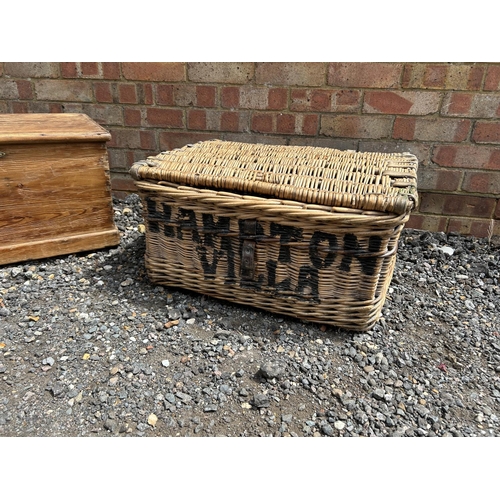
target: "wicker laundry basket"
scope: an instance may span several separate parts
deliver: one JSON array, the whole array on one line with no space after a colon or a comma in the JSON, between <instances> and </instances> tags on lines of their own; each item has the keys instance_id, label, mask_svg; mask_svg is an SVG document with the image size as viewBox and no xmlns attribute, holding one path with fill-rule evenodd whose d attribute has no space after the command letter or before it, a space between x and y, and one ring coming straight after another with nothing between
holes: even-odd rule
<instances>
[{"instance_id":1,"label":"wicker laundry basket","mask_svg":"<svg viewBox=\"0 0 500 500\"><path fill-rule=\"evenodd\" d=\"M368 330L379 319L393 273L399 236L417 201L417 158L411 154L364 153L314 147L262 145L213 140L191 145L134 163L130 171L143 203L146 226L146 265L149 278L156 284L184 288L221 299L303 319L353 330Z\"/></svg>"}]
</instances>

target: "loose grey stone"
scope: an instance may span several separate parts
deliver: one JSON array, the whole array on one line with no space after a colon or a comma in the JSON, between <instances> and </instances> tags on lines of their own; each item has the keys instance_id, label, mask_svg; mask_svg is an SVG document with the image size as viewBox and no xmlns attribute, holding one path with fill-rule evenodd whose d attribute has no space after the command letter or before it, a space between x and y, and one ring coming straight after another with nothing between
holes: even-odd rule
<instances>
[{"instance_id":1,"label":"loose grey stone","mask_svg":"<svg viewBox=\"0 0 500 500\"><path fill-rule=\"evenodd\" d=\"M385 393L383 389L375 389L372 393L372 395L375 399L379 400L383 400L384 398Z\"/></svg>"},{"instance_id":2,"label":"loose grey stone","mask_svg":"<svg viewBox=\"0 0 500 500\"><path fill-rule=\"evenodd\" d=\"M321 426L321 430L325 435L330 436L334 436L335 434L335 432L331 426L331 425L326 423Z\"/></svg>"},{"instance_id":3,"label":"loose grey stone","mask_svg":"<svg viewBox=\"0 0 500 500\"><path fill-rule=\"evenodd\" d=\"M279 378L283 375L284 371L283 367L277 363L270 362L266 362L261 365L259 372L262 376L267 379Z\"/></svg>"},{"instance_id":4,"label":"loose grey stone","mask_svg":"<svg viewBox=\"0 0 500 500\"><path fill-rule=\"evenodd\" d=\"M268 395L266 394L255 394L253 398L253 405L258 408L265 408L270 406L270 399Z\"/></svg>"}]
</instances>

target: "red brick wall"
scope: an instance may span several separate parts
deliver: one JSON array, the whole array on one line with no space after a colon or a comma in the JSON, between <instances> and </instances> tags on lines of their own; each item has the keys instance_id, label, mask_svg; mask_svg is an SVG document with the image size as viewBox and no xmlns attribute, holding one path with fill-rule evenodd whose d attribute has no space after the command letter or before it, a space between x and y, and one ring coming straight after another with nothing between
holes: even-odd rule
<instances>
[{"instance_id":1,"label":"red brick wall","mask_svg":"<svg viewBox=\"0 0 500 500\"><path fill-rule=\"evenodd\" d=\"M251 142L321 146L364 151L409 151L418 157L421 204L410 220L408 227L485 236L491 220L500 218L500 63L132 63L47 63L22 63L0 62L0 113L51 112L84 112L110 131L113 137L108 146L114 193L119 195L134 189L127 172L134 161L194 142L214 138ZM499 220L495 226L495 234L500 234Z\"/></svg>"}]
</instances>

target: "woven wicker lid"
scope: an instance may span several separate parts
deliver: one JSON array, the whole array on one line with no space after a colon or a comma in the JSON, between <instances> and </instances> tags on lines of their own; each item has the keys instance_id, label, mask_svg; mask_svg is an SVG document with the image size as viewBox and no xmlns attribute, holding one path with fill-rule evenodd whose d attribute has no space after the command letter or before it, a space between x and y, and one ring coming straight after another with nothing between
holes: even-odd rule
<instances>
[{"instance_id":1,"label":"woven wicker lid","mask_svg":"<svg viewBox=\"0 0 500 500\"><path fill-rule=\"evenodd\" d=\"M330 206L395 213L399 214L408 213L416 207L418 201L417 188L417 177L418 159L411 153L383 153L344 151L319 147L252 144L218 140L210 140L169 151L136 163L129 169L134 180L162 181L201 188L222 190L277 198Z\"/></svg>"}]
</instances>

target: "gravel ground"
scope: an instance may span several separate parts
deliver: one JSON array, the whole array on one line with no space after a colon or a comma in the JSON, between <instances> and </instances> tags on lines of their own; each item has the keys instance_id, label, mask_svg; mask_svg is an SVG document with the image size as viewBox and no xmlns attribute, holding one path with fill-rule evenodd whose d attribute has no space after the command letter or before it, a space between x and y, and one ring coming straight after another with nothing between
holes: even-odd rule
<instances>
[{"instance_id":1,"label":"gravel ground","mask_svg":"<svg viewBox=\"0 0 500 500\"><path fill-rule=\"evenodd\" d=\"M447 436L500 436L500 331L498 309L500 294L499 241L405 229L400 240L396 269L380 322L367 333L357 333L308 323L226 303L197 294L156 286L148 281L144 267L145 238L140 201L135 194L122 201L114 200L115 219L123 238L117 248L0 267L0 436L68 436L263 436L321 437L352 436Z\"/></svg>"}]
</instances>

